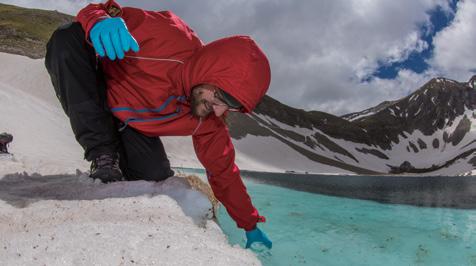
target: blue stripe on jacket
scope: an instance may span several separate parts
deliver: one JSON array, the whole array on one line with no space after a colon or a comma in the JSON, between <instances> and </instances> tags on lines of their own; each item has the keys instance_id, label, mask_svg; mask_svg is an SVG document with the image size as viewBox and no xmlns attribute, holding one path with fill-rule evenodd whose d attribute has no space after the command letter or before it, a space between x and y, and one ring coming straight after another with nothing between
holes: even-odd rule
<instances>
[{"instance_id":1,"label":"blue stripe on jacket","mask_svg":"<svg viewBox=\"0 0 476 266\"><path fill-rule=\"evenodd\" d=\"M111 108L112 113L118 112L129 111L127 112L142 113L153 112L155 113L163 111L174 99L177 99L177 101L183 101L185 100L185 96L169 96L166 100L160 107L153 109L145 108L139 109L135 109L128 107L119 107ZM124 122L124 126L123 126L118 130L121 131L130 123L133 122L144 122L157 121L169 119L173 117L178 115L182 107L178 106L175 112L175 113L168 115L160 117L154 118L141 118L131 117L127 118Z\"/></svg>"}]
</instances>

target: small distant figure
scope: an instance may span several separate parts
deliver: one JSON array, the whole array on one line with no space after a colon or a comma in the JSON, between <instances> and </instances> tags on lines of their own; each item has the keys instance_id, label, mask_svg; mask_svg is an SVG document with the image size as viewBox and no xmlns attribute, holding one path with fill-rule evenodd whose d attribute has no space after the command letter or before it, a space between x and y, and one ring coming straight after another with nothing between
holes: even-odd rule
<instances>
[{"instance_id":1,"label":"small distant figure","mask_svg":"<svg viewBox=\"0 0 476 266\"><path fill-rule=\"evenodd\" d=\"M10 142L12 142L13 138L14 137L10 134L5 132L0 134L0 154L9 154L8 149L7 147Z\"/></svg>"}]
</instances>

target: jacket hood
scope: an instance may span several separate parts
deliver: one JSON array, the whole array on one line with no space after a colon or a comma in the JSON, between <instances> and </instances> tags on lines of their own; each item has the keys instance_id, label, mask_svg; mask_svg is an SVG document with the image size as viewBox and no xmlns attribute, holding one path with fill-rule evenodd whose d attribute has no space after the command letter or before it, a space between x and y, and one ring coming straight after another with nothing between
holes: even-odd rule
<instances>
[{"instance_id":1,"label":"jacket hood","mask_svg":"<svg viewBox=\"0 0 476 266\"><path fill-rule=\"evenodd\" d=\"M250 37L246 36L233 36L214 41L204 46L195 53L190 59L186 61L183 69L182 76L183 86L186 96L189 97L193 87L202 84L210 84L218 87L225 91L239 101L244 107L246 112L251 112L268 90L270 83L271 73L269 63L264 53Z\"/></svg>"}]
</instances>

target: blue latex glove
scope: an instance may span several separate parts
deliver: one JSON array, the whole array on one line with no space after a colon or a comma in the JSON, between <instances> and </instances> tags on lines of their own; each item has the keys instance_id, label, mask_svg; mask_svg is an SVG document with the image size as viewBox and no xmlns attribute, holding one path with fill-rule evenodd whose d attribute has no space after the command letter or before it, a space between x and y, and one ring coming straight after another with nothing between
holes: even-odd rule
<instances>
[{"instance_id":1,"label":"blue latex glove","mask_svg":"<svg viewBox=\"0 0 476 266\"><path fill-rule=\"evenodd\" d=\"M102 57L104 57L106 53L110 60L115 60L116 56L120 59L124 59L124 53L131 49L135 52L139 52L139 46L136 40L132 36L128 30L126 25L123 19L119 17L115 17L113 18L108 18L96 23L90 31L90 39L97 53Z\"/></svg>"},{"instance_id":2,"label":"blue latex glove","mask_svg":"<svg viewBox=\"0 0 476 266\"><path fill-rule=\"evenodd\" d=\"M255 229L250 231L246 231L246 235L247 239L246 248L250 248L252 244L253 243L258 242L262 243L269 249L273 248L272 247L272 243L269 239L264 232L262 232L257 226Z\"/></svg>"}]
</instances>

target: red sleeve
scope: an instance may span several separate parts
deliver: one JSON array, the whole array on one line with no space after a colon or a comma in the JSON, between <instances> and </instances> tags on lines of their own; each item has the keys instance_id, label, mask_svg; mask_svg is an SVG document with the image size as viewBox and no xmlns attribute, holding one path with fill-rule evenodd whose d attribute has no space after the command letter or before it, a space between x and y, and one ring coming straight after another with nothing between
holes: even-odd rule
<instances>
[{"instance_id":1,"label":"red sleeve","mask_svg":"<svg viewBox=\"0 0 476 266\"><path fill-rule=\"evenodd\" d=\"M228 128L224 124L218 127L217 130L201 135L193 135L193 143L198 158L207 171L208 179L215 196L224 206L229 214L234 220L239 228L242 228L248 231L254 229L257 222L264 222L265 218L261 216L253 205L240 176L240 172L238 168L235 164L235 151L229 135Z\"/></svg>"},{"instance_id":2,"label":"red sleeve","mask_svg":"<svg viewBox=\"0 0 476 266\"><path fill-rule=\"evenodd\" d=\"M98 22L106 18L118 16L122 16L122 9L119 4L112 0L108 0L106 3L92 4L87 5L86 7L80 10L76 16L76 21L80 23L85 32L86 36L85 37L87 41L91 44L89 41L89 33L93 26Z\"/></svg>"}]
</instances>

